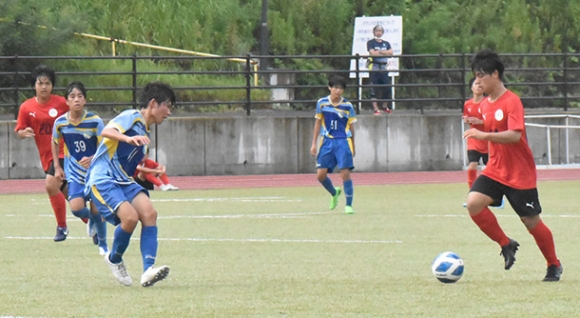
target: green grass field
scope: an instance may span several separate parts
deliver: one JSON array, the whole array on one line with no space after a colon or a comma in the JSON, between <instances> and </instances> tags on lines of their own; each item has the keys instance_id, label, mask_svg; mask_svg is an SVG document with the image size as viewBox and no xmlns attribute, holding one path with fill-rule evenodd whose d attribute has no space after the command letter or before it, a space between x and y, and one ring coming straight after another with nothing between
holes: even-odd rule
<instances>
[{"instance_id":1,"label":"green grass field","mask_svg":"<svg viewBox=\"0 0 580 318\"><path fill-rule=\"evenodd\" d=\"M142 271L137 232L124 258L135 284L127 288L118 283L86 234L84 223L70 217L70 238L60 244L52 242L55 224L46 195L0 195L0 243L2 275L0 279L0 316L43 317L579 317L577 286L580 281L580 265L576 262L580 244L580 214L577 197L580 189L580 181L540 182L539 188L544 220L553 231L559 256L565 266L562 281L558 283L542 283L546 265L535 243L510 207L494 210L504 230L521 244L516 263L510 271L504 271L499 247L485 236L471 221L462 205L467 191L465 184L400 185L396 186L355 186L355 215L343 214L344 195L335 211L328 211L329 197L321 187L243 189L167 192L152 192L152 198L159 213L159 250L157 264L172 267L168 279L150 288L143 288L138 283ZM455 251L465 260L465 274L458 283L446 285L439 282L432 275L430 265L436 254L447 250ZM109 244L114 227L109 226Z\"/></svg>"}]
</instances>

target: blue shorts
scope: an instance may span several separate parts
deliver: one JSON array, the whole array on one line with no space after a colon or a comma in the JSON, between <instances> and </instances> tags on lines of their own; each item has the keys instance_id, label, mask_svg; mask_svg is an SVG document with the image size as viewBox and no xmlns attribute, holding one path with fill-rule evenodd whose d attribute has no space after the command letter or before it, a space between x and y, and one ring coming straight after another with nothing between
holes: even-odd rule
<instances>
[{"instance_id":1,"label":"blue shorts","mask_svg":"<svg viewBox=\"0 0 580 318\"><path fill-rule=\"evenodd\" d=\"M103 218L108 222L114 225L118 225L120 221L116 214L118 207L124 202L131 202L140 192L144 192L149 197L149 192L137 183L123 184L119 184L112 182L108 182L106 183L101 183L93 185L90 190L92 200Z\"/></svg>"},{"instance_id":2,"label":"blue shorts","mask_svg":"<svg viewBox=\"0 0 580 318\"><path fill-rule=\"evenodd\" d=\"M317 161L317 169L324 168L328 169L328 172L332 172L337 166L339 170L346 169L354 169L353 161L352 142L350 138L342 139L324 138L318 152Z\"/></svg>"},{"instance_id":3,"label":"blue shorts","mask_svg":"<svg viewBox=\"0 0 580 318\"><path fill-rule=\"evenodd\" d=\"M87 201L91 198L84 193L85 184L81 184L75 181L71 181L69 182L68 183L68 199L67 199L69 202L74 199L80 197L84 198L85 201Z\"/></svg>"}]
</instances>

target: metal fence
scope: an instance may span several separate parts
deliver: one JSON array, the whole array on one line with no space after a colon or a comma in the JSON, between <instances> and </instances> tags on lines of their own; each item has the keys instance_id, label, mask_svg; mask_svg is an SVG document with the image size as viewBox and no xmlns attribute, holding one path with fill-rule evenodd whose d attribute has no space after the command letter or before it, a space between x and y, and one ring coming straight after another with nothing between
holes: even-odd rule
<instances>
[{"instance_id":1,"label":"metal fence","mask_svg":"<svg viewBox=\"0 0 580 318\"><path fill-rule=\"evenodd\" d=\"M88 105L93 109L118 112L119 108L136 107L138 90L148 81L161 80L170 83L176 90L181 111L185 113L242 111L248 116L255 109L313 109L319 97L328 95L327 82L329 76L335 74L349 78L349 85L344 95L356 105L359 112L370 109L370 88L384 89L388 86L370 84L366 78L361 78L366 69L350 70L351 61L368 57L347 55L341 56L233 56L211 57L189 56L133 56L108 57L100 56L86 57L72 56L44 57L0 56L0 113L17 115L18 105L35 94L30 84L30 72L35 65L42 63L52 66L57 72L57 84L54 89L55 93L61 93L68 82L75 80L83 81L89 90ZM472 76L469 63L471 54L435 54L431 55L400 55L398 75L394 80L392 99L378 101L393 102L397 109L419 110L461 109L465 100L471 96L467 83ZM506 66L505 77L506 86L520 95L526 108L545 108L551 111L560 110L566 111L580 106L580 53L564 53L560 54L503 54L502 58ZM272 68L260 71L254 64L266 61ZM245 62L231 62L235 58Z\"/></svg>"}]
</instances>

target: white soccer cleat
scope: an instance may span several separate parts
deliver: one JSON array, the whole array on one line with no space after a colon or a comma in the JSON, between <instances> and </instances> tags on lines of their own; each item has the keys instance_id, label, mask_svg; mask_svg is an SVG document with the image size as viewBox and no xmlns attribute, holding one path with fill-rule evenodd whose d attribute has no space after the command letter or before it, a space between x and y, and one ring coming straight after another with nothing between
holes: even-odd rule
<instances>
[{"instance_id":1,"label":"white soccer cleat","mask_svg":"<svg viewBox=\"0 0 580 318\"><path fill-rule=\"evenodd\" d=\"M102 256L107 255L109 252L109 250L105 247L99 247L99 254Z\"/></svg>"},{"instance_id":2,"label":"white soccer cleat","mask_svg":"<svg viewBox=\"0 0 580 318\"><path fill-rule=\"evenodd\" d=\"M94 221L91 219L90 218L87 224L87 235L90 237L94 237L96 234L96 227Z\"/></svg>"},{"instance_id":3,"label":"white soccer cleat","mask_svg":"<svg viewBox=\"0 0 580 318\"><path fill-rule=\"evenodd\" d=\"M168 266L161 266L159 267L151 266L142 274L141 279L141 285L144 287L148 287L152 286L157 282L165 279L168 275L170 270Z\"/></svg>"},{"instance_id":4,"label":"white soccer cleat","mask_svg":"<svg viewBox=\"0 0 580 318\"><path fill-rule=\"evenodd\" d=\"M159 190L166 191L171 190L170 186L165 184L162 184L159 188L161 189Z\"/></svg>"},{"instance_id":5,"label":"white soccer cleat","mask_svg":"<svg viewBox=\"0 0 580 318\"><path fill-rule=\"evenodd\" d=\"M168 184L169 188L169 190L174 191L180 190L179 189L178 187L171 185L173 184Z\"/></svg>"},{"instance_id":6,"label":"white soccer cleat","mask_svg":"<svg viewBox=\"0 0 580 318\"><path fill-rule=\"evenodd\" d=\"M107 252L104 257L106 262L109 266L113 274L118 281L122 284L126 286L130 286L132 284L132 280L125 267L124 262L122 262L118 264L114 264L110 262L109 257L110 253Z\"/></svg>"}]
</instances>

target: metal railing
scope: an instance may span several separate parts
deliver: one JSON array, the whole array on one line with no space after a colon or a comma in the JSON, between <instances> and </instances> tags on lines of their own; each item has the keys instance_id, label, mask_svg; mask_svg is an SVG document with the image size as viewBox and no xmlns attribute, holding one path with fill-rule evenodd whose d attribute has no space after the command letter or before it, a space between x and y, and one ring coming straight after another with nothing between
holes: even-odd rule
<instances>
[{"instance_id":1,"label":"metal railing","mask_svg":"<svg viewBox=\"0 0 580 318\"><path fill-rule=\"evenodd\" d=\"M571 131L574 130L577 137L580 126L571 124L569 120L574 119L575 122L580 122L580 116L569 114L545 114L541 115L524 115L526 122L528 141L532 130L528 128L542 128L545 132L545 142L537 141L532 147L536 146L535 153L539 154L535 159L537 162L536 166L539 168L553 168L557 167L568 168L572 167L576 168L580 166L580 162L576 162L574 159L580 151L579 145L577 142L571 145ZM467 141L463 140L462 146L463 160L464 169L468 165L467 150ZM553 119L560 123L558 124L545 124L533 123L534 119L538 119L542 121ZM470 127L461 120L462 132ZM558 162L554 162L554 152L559 160ZM563 135L558 134L563 131ZM563 142L563 147L559 145ZM552 133L556 130L556 134ZM553 144L556 140L556 145Z\"/></svg>"},{"instance_id":2,"label":"metal railing","mask_svg":"<svg viewBox=\"0 0 580 318\"><path fill-rule=\"evenodd\" d=\"M313 109L318 98L328 95L327 80L330 75L335 74L349 78L349 85L344 95L355 104L359 112L370 108L369 88L386 89L391 85L373 85L360 75L369 71L360 69L350 70L350 61L364 59L368 56L305 56L139 56L91 57L67 56L48 57L0 56L0 112L17 114L18 105L35 93L29 84L30 71L34 65L42 63L50 65L57 71L58 78L55 93L61 92L68 81L77 80L84 81L90 91L89 106L105 110L113 110L117 107L135 107L137 102L137 91L149 80L163 80L173 85L179 97L179 104L185 112L223 111L242 109L249 116L253 109L285 108L290 109ZM419 110L422 114L425 110L454 109L461 110L464 102L471 94L466 84L471 76L469 61L471 54L435 54L431 55L398 55L400 68L392 86L395 93L392 99L380 99L376 101L396 103L397 109ZM526 108L543 108L566 111L580 106L580 54L563 53L559 54L503 54L502 58L506 66L505 81L508 87L520 95ZM256 61L266 61L273 66L279 65L279 69L258 70L255 66ZM282 98L275 98L273 92L282 92ZM273 78L286 80L273 83ZM332 65L325 68L320 65Z\"/></svg>"}]
</instances>

